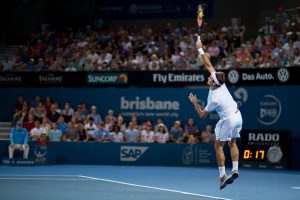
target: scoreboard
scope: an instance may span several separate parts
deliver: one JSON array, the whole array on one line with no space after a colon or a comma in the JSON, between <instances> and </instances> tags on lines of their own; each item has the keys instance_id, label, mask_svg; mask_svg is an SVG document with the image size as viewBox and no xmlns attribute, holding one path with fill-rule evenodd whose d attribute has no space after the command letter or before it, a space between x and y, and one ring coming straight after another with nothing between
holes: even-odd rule
<instances>
[{"instance_id":1,"label":"scoreboard","mask_svg":"<svg viewBox=\"0 0 300 200\"><path fill-rule=\"evenodd\" d=\"M291 150L290 149L290 133L287 131L265 131L259 130L243 130L241 134L241 148L242 150L240 154L241 160L241 166L244 167L267 168L285 169L289 167L289 162Z\"/></svg>"}]
</instances>

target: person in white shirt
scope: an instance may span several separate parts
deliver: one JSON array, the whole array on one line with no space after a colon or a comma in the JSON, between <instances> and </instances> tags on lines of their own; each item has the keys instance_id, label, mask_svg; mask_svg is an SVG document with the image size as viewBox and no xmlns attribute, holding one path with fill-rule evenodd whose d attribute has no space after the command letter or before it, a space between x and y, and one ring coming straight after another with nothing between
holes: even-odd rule
<instances>
[{"instance_id":1,"label":"person in white shirt","mask_svg":"<svg viewBox=\"0 0 300 200\"><path fill-rule=\"evenodd\" d=\"M30 135L30 139L34 141L42 140L41 139L42 134L43 135L47 135L45 136L49 135L47 134L45 129L41 127L40 123L37 119L35 122L35 127L31 130Z\"/></svg>"},{"instance_id":2,"label":"person in white shirt","mask_svg":"<svg viewBox=\"0 0 300 200\"><path fill-rule=\"evenodd\" d=\"M154 141L154 132L152 131L152 127L151 123L148 123L147 121L145 129L141 131L141 141L144 143L153 143Z\"/></svg>"},{"instance_id":3,"label":"person in white shirt","mask_svg":"<svg viewBox=\"0 0 300 200\"><path fill-rule=\"evenodd\" d=\"M159 123L161 124L158 124L158 129L155 133L155 141L158 143L166 143L169 139L169 134L167 130L165 125L163 123Z\"/></svg>"},{"instance_id":4,"label":"person in white shirt","mask_svg":"<svg viewBox=\"0 0 300 200\"><path fill-rule=\"evenodd\" d=\"M110 135L112 142L118 142L116 143L120 142L124 142L124 134L120 131L120 127L116 125L115 125L112 131L111 133L110 131Z\"/></svg>"},{"instance_id":5,"label":"person in white shirt","mask_svg":"<svg viewBox=\"0 0 300 200\"><path fill-rule=\"evenodd\" d=\"M94 119L93 117L89 117L88 120L88 124L87 122L84 126L85 131L86 129L87 136L87 140L91 140L90 141L94 140L94 135L97 129L97 125L94 123Z\"/></svg>"},{"instance_id":6,"label":"person in white shirt","mask_svg":"<svg viewBox=\"0 0 300 200\"><path fill-rule=\"evenodd\" d=\"M215 143L215 147L217 162L219 167L220 177L220 189L223 189L227 184L231 184L239 175L238 171L238 167L239 151L236 142L236 138L239 138L240 136L239 132L241 131L243 122L241 114L238 108L236 103L229 92L225 83L226 80L224 72L216 72L209 59L208 55L203 52L201 41L199 36L196 45L200 54L205 61L206 67L211 74L207 83L210 87L210 88L207 100L207 106L204 108L200 108L197 97L191 93L189 96L190 101L193 103L196 110L200 117L203 118L207 115L208 112L216 111L220 118L219 122L216 124L215 131L216 138ZM233 167L230 175L226 175L225 168L225 157L223 149L224 145L227 140L230 150L231 156Z\"/></svg>"}]
</instances>

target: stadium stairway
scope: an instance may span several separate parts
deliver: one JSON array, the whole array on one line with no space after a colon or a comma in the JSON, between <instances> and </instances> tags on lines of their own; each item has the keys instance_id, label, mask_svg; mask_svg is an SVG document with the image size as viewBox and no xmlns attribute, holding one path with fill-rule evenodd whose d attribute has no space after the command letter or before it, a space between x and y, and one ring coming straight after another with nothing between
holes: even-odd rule
<instances>
[{"instance_id":1,"label":"stadium stairway","mask_svg":"<svg viewBox=\"0 0 300 200\"><path fill-rule=\"evenodd\" d=\"M0 122L0 140L9 140L10 136L11 129L12 127L12 123L10 122Z\"/></svg>"}]
</instances>

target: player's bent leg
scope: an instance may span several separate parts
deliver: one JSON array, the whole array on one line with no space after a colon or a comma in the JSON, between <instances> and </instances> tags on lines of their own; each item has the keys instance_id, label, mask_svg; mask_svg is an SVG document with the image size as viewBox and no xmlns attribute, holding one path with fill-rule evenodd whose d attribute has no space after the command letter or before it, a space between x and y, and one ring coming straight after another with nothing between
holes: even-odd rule
<instances>
[{"instance_id":1,"label":"player's bent leg","mask_svg":"<svg viewBox=\"0 0 300 200\"><path fill-rule=\"evenodd\" d=\"M230 176L227 176L225 170L225 157L223 149L224 145L224 142L216 140L215 143L215 148L217 161L219 168L220 176L219 174L220 189L222 189L226 187L226 186L230 181Z\"/></svg>"},{"instance_id":2,"label":"player's bent leg","mask_svg":"<svg viewBox=\"0 0 300 200\"><path fill-rule=\"evenodd\" d=\"M216 154L217 162L219 167L221 167L225 166L225 157L223 149L224 145L224 142L219 141L215 141L215 146L214 144Z\"/></svg>"},{"instance_id":3,"label":"player's bent leg","mask_svg":"<svg viewBox=\"0 0 300 200\"><path fill-rule=\"evenodd\" d=\"M230 152L232 160L232 170L229 176L230 176L230 181L229 181L230 183L229 184L233 182L235 179L239 177L238 166L239 155L239 151L236 143L236 139L232 139L232 140L228 142L229 148L230 148Z\"/></svg>"}]
</instances>

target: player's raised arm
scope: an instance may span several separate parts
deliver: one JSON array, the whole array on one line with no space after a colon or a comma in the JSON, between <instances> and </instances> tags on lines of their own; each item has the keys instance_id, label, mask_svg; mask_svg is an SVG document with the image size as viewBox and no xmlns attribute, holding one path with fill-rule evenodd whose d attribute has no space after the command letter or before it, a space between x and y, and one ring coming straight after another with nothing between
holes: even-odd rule
<instances>
[{"instance_id":1,"label":"player's raised arm","mask_svg":"<svg viewBox=\"0 0 300 200\"><path fill-rule=\"evenodd\" d=\"M202 118L206 117L207 113L205 109L202 110L199 105L198 103L198 99L197 98L195 94L194 96L191 92L189 96L190 101L194 104L195 109L200 117Z\"/></svg>"},{"instance_id":2,"label":"player's raised arm","mask_svg":"<svg viewBox=\"0 0 300 200\"><path fill-rule=\"evenodd\" d=\"M206 55L202 48L202 46L203 46L201 41L199 36L196 43L196 46L200 55L201 55L205 63L205 65L207 69L210 73L215 72L216 72L216 71L212 64L211 63L209 58L207 54Z\"/></svg>"}]
</instances>

